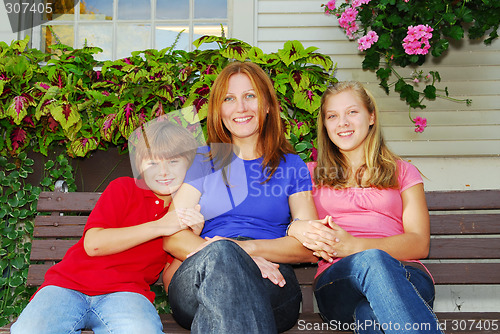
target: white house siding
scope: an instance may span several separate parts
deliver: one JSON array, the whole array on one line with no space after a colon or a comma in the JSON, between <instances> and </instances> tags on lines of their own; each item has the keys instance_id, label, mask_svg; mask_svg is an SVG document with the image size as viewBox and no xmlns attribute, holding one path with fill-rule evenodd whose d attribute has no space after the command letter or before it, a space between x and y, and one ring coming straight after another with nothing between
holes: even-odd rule
<instances>
[{"instance_id":1,"label":"white house siding","mask_svg":"<svg viewBox=\"0 0 500 334\"><path fill-rule=\"evenodd\" d=\"M9 45L10 45L11 41L19 39L17 33L13 33L10 24L8 16L4 6L2 5L1 4L0 11L0 41L3 41Z\"/></svg>"},{"instance_id":2,"label":"white house siding","mask_svg":"<svg viewBox=\"0 0 500 334\"><path fill-rule=\"evenodd\" d=\"M389 96L378 86L378 80L373 72L363 71L361 66L363 58L357 50L357 43L346 38L335 17L324 15L320 6L328 1L316 0L255 0L250 2L255 5L254 27L247 27L246 40L268 52L276 51L288 40L299 40L305 47L314 46L319 47L318 52L329 54L338 67L336 75L339 80L357 80L366 84L376 97L382 113L381 118L384 134L391 148L415 164L426 175L425 184L427 190L499 189L500 182L500 41L496 40L492 45L486 46L481 42L468 40L452 43L447 54L439 60L432 59L419 69L426 71L438 71L443 79L438 88L448 87L450 96L460 99L470 98L473 102L471 106L442 99L426 102L427 109L412 111L412 117L420 116L428 119L428 126L422 134L415 133L408 116L408 108L393 91ZM495 296L499 296L500 286L463 287L459 286L438 286L435 307L436 311L455 311L460 306L461 311L491 311L500 309L500 301ZM400 69L401 74L408 75L412 69Z\"/></svg>"}]
</instances>

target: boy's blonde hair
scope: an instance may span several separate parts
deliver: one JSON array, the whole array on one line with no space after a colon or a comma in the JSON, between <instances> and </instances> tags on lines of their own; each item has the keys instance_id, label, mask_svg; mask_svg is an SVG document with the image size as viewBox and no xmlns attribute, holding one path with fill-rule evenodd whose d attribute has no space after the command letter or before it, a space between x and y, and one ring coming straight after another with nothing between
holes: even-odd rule
<instances>
[{"instance_id":1,"label":"boy's blonde hair","mask_svg":"<svg viewBox=\"0 0 500 334\"><path fill-rule=\"evenodd\" d=\"M335 188L345 188L352 177L349 164L345 156L341 153L339 149L329 138L325 125L326 112L325 107L326 103L329 98L342 92L349 91L358 96L370 114L374 116L374 124L370 126L367 136L364 143L365 163L355 172L354 179L359 187L395 188L398 186L397 175L397 162L400 158L387 147L384 141L379 120L379 111L373 96L361 83L353 81L347 81L337 83L326 90L321 99L321 107L318 117L318 164L314 173L314 179L317 185L322 186L329 186ZM368 179L363 182L363 175L368 172Z\"/></svg>"},{"instance_id":2,"label":"boy's blonde hair","mask_svg":"<svg viewBox=\"0 0 500 334\"><path fill-rule=\"evenodd\" d=\"M130 149L131 154L134 154L133 164L139 175L143 172L140 168L142 161L148 159L170 159L179 157L183 157L187 159L190 166L194 158L198 144L190 132L181 126L164 119L157 119L144 124L139 128L134 131L134 138L133 142L129 140L132 146Z\"/></svg>"}]
</instances>

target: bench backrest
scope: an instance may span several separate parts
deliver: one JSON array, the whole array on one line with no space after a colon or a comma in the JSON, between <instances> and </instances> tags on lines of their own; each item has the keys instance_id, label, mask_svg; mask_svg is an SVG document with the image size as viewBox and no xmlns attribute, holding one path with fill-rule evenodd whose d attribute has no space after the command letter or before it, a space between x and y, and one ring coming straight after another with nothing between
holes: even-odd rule
<instances>
[{"instance_id":1,"label":"bench backrest","mask_svg":"<svg viewBox=\"0 0 500 334\"><path fill-rule=\"evenodd\" d=\"M431 245L429 257L424 262L433 275L437 284L500 284L500 190L479 190L475 191L462 191L428 192L426 196L431 218ZM84 193L42 192L39 197L37 210L41 213L36 217L31 255L31 263L28 274L27 285L38 286L42 284L44 275L48 268L62 258L68 249L81 237L86 220L101 193ZM298 265L295 270L303 291L303 311L313 312L312 282L316 269L316 265Z\"/></svg>"}]
</instances>

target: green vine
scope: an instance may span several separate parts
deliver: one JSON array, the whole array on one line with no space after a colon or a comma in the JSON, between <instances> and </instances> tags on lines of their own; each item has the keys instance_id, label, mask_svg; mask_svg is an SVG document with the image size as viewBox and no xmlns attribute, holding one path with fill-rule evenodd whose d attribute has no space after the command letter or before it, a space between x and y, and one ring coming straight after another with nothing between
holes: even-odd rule
<instances>
[{"instance_id":1,"label":"green vine","mask_svg":"<svg viewBox=\"0 0 500 334\"><path fill-rule=\"evenodd\" d=\"M21 152L16 158L10 159L0 156L0 263L0 318L0 327L6 325L23 310L34 291L33 287L28 289L25 284L30 262L29 257L31 249L31 240L33 233L33 222L37 213L36 208L38 196L42 190L53 190L55 182L60 179L64 179L67 183L70 191L75 191L76 187L73 177L73 170L67 158L62 155L58 156L55 161L49 160L45 163L43 172L44 176L39 186L32 185L27 180L33 172L34 160L28 157L26 152Z\"/></svg>"}]
</instances>

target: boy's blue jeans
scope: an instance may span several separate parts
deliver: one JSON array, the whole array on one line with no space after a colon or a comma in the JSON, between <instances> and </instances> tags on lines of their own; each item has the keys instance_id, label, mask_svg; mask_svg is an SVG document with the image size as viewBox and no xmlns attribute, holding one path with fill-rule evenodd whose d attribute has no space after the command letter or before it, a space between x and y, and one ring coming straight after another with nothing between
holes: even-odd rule
<instances>
[{"instance_id":1,"label":"boy's blue jeans","mask_svg":"<svg viewBox=\"0 0 500 334\"><path fill-rule=\"evenodd\" d=\"M330 323L332 328L345 329L349 328L357 333L383 333L387 334L418 333L443 333L439 328L438 321L432 309L435 292L432 280L427 274L420 269L405 265L385 252L377 249L370 249L344 258L330 266L317 278L315 286L315 295L321 315L325 321Z\"/></svg>"},{"instance_id":2,"label":"boy's blue jeans","mask_svg":"<svg viewBox=\"0 0 500 334\"><path fill-rule=\"evenodd\" d=\"M163 333L161 320L153 304L143 295L130 292L120 292L97 296L88 296L77 291L54 286L48 286L41 289L23 311L16 322L12 325L11 333L18 334L80 333L84 329L93 329L95 334L106 333L126 334L149 333Z\"/></svg>"},{"instance_id":3,"label":"boy's blue jeans","mask_svg":"<svg viewBox=\"0 0 500 334\"><path fill-rule=\"evenodd\" d=\"M173 277L169 287L169 300L174 318L181 326L190 329L192 333L249 333L263 334L280 332L291 328L297 321L301 299L300 287L291 266L280 264L280 270L286 281L286 285L282 287L277 286L267 279L262 278L260 270L251 257L240 247L236 243L226 240L220 240L212 243L184 261Z\"/></svg>"}]
</instances>

